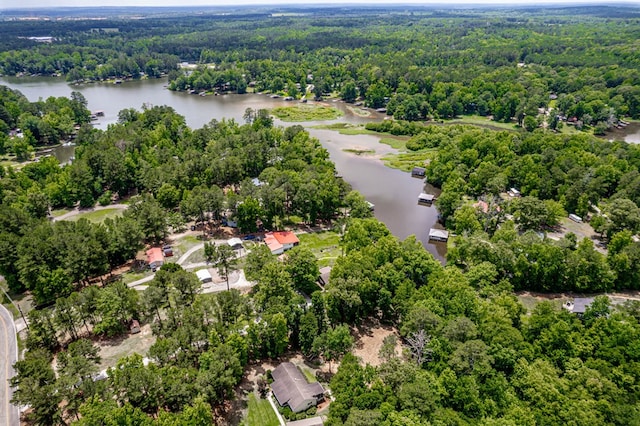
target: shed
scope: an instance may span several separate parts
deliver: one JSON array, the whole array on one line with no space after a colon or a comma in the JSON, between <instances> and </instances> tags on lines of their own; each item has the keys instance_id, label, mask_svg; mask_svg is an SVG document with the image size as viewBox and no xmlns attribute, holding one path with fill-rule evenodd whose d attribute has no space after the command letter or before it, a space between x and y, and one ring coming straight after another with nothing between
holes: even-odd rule
<instances>
[{"instance_id":1,"label":"shed","mask_svg":"<svg viewBox=\"0 0 640 426\"><path fill-rule=\"evenodd\" d=\"M133 319L130 324L130 333L132 334L136 334L140 332L141 331L139 321L135 319Z\"/></svg>"},{"instance_id":2,"label":"shed","mask_svg":"<svg viewBox=\"0 0 640 426\"><path fill-rule=\"evenodd\" d=\"M195 272L198 278L201 283L208 283L212 282L212 276L208 270L209 269L202 269Z\"/></svg>"},{"instance_id":3,"label":"shed","mask_svg":"<svg viewBox=\"0 0 640 426\"><path fill-rule=\"evenodd\" d=\"M421 193L418 197L418 203L423 204L432 204L435 198L436 197L432 194Z\"/></svg>"},{"instance_id":4,"label":"shed","mask_svg":"<svg viewBox=\"0 0 640 426\"><path fill-rule=\"evenodd\" d=\"M413 177L424 178L426 175L426 169L422 167L415 167L412 169L411 176Z\"/></svg>"},{"instance_id":5,"label":"shed","mask_svg":"<svg viewBox=\"0 0 640 426\"><path fill-rule=\"evenodd\" d=\"M147 263L150 268L154 270L160 267L164 264L164 258L162 249L159 247L154 247L146 251Z\"/></svg>"},{"instance_id":6,"label":"shed","mask_svg":"<svg viewBox=\"0 0 640 426\"><path fill-rule=\"evenodd\" d=\"M243 241L236 237L234 238L232 238L227 241L228 245L234 249L239 249L243 248L242 242Z\"/></svg>"},{"instance_id":7,"label":"shed","mask_svg":"<svg viewBox=\"0 0 640 426\"><path fill-rule=\"evenodd\" d=\"M431 228L429 232L429 239L430 241L434 241L447 242L448 240L449 235L448 231L439 229Z\"/></svg>"},{"instance_id":8,"label":"shed","mask_svg":"<svg viewBox=\"0 0 640 426\"><path fill-rule=\"evenodd\" d=\"M289 362L283 362L271 373L274 379L271 388L276 399L281 406L287 406L295 413L307 410L309 408L316 405L324 399L324 388L318 383L308 383L304 376L296 366Z\"/></svg>"},{"instance_id":9,"label":"shed","mask_svg":"<svg viewBox=\"0 0 640 426\"><path fill-rule=\"evenodd\" d=\"M325 267L319 269L320 275L318 279L318 283L323 286L326 286L329 282L331 270L332 269L329 265Z\"/></svg>"}]
</instances>

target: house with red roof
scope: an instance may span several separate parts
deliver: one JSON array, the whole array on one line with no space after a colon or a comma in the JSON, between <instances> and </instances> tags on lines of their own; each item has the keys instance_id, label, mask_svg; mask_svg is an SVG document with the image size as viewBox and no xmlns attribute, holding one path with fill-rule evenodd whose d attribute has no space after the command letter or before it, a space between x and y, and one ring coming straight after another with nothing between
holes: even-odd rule
<instances>
[{"instance_id":1,"label":"house with red roof","mask_svg":"<svg viewBox=\"0 0 640 426\"><path fill-rule=\"evenodd\" d=\"M155 247L146 251L147 261L148 266L153 270L159 268L163 265L164 261L163 250L159 247Z\"/></svg>"},{"instance_id":2,"label":"house with red roof","mask_svg":"<svg viewBox=\"0 0 640 426\"><path fill-rule=\"evenodd\" d=\"M288 231L273 231L265 234L264 240L266 244L269 248L272 254L276 254L277 255L281 254L285 251L290 249L299 244L299 240L297 236L292 232Z\"/></svg>"}]
</instances>

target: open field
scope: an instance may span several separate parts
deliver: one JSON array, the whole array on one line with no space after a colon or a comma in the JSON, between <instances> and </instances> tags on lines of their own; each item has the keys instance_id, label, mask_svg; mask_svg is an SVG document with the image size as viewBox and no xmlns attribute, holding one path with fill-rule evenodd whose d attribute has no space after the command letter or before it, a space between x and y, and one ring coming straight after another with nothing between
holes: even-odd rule
<instances>
[{"instance_id":1,"label":"open field","mask_svg":"<svg viewBox=\"0 0 640 426\"><path fill-rule=\"evenodd\" d=\"M280 424L277 417L268 400L258 398L254 393L250 393L248 401L248 413L246 418L243 423L244 426L279 426Z\"/></svg>"},{"instance_id":2,"label":"open field","mask_svg":"<svg viewBox=\"0 0 640 426\"><path fill-rule=\"evenodd\" d=\"M329 266L334 264L336 258L341 255L342 251L339 245L340 241L340 235L333 231L325 231L323 232L299 234L300 244L304 247L309 248L318 259L319 267Z\"/></svg>"},{"instance_id":3,"label":"open field","mask_svg":"<svg viewBox=\"0 0 640 426\"><path fill-rule=\"evenodd\" d=\"M288 122L301 122L308 121L331 120L335 119L341 116L342 112L336 108L332 107L311 105L296 105L298 106L282 107L275 108L271 110L272 114L283 121Z\"/></svg>"},{"instance_id":4,"label":"open field","mask_svg":"<svg viewBox=\"0 0 640 426\"><path fill-rule=\"evenodd\" d=\"M444 121L445 124L467 124L491 128L495 130L518 130L521 128L515 123L507 123L495 121L488 118L484 116L476 115L470 115L462 117Z\"/></svg>"},{"instance_id":5,"label":"open field","mask_svg":"<svg viewBox=\"0 0 640 426\"><path fill-rule=\"evenodd\" d=\"M67 220L76 221L82 218L86 219L94 223L102 223L105 219L110 218L114 218L122 215L123 210L118 208L109 208L93 211L84 212L71 217Z\"/></svg>"}]
</instances>

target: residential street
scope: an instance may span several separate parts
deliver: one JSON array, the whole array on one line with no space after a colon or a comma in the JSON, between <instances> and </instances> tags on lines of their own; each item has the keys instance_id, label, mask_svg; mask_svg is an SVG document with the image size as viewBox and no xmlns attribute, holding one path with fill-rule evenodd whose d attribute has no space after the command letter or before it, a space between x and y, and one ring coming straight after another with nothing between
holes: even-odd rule
<instances>
[{"instance_id":1,"label":"residential street","mask_svg":"<svg viewBox=\"0 0 640 426\"><path fill-rule=\"evenodd\" d=\"M13 365L17 359L17 343L13 318L10 312L4 306L0 305L0 425L19 426L19 412L18 408L10 403L12 392L9 383L9 379L14 375Z\"/></svg>"}]
</instances>

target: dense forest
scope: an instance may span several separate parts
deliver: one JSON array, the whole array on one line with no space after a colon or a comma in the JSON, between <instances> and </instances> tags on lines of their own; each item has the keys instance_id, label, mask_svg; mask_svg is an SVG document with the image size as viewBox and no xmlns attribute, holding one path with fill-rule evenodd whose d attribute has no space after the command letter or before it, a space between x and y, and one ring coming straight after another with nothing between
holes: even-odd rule
<instances>
[{"instance_id":1,"label":"dense forest","mask_svg":"<svg viewBox=\"0 0 640 426\"><path fill-rule=\"evenodd\" d=\"M373 10L351 13L331 9L294 16L273 16L245 12L220 16L151 17L144 20L110 19L102 22L74 20L43 23L38 31L18 20L4 24L0 58L0 73L11 75L65 75L68 81L155 77L169 73L170 89L179 90L244 92L249 88L299 97L311 86L316 97L335 92L348 102L361 98L368 107L387 107L389 115L405 120L448 118L464 114L492 115L494 120L508 122L513 119L533 129L543 122L554 130L565 119L578 128L592 128L600 134L626 116L636 118L640 115L639 62L635 44L639 38L637 9L593 9L526 10L507 13L478 10L440 12L421 8L410 14ZM42 35L43 30L54 39L49 43L38 43L25 37ZM181 60L202 65L198 68L182 70L177 67ZM550 112L547 117L538 115L540 109Z\"/></svg>"},{"instance_id":2,"label":"dense forest","mask_svg":"<svg viewBox=\"0 0 640 426\"><path fill-rule=\"evenodd\" d=\"M581 316L546 300L527 310L515 291L600 293L639 289L640 273L640 152L635 144L604 141L586 133L558 134L560 122L604 128L640 114L639 20L636 9L587 8L549 11L466 11L397 13L374 9L338 15L332 8L306 16L272 16L262 13L100 20L46 21L40 26L9 20L0 29L0 68L4 74L65 74L68 81L167 76L176 90L267 91L298 97L311 85L317 98L328 94L386 110L395 118L367 125L370 132L407 136L406 149L426 157L426 182L443 190L436 202L442 221L452 233L445 266L436 261L413 236L400 242L373 215L365 199L339 177L326 149L301 126L278 128L267 110L247 110L242 124L221 119L194 130L169 106L124 109L106 131L94 129L82 94L30 102L18 92L0 86L0 152L11 152L21 164L0 167L0 270L13 294L28 293L34 298L23 357L16 364L14 403L29 407L24 419L36 425L222 425L234 415L231 400L244 397L238 386L250 364L302 354L307 361L330 366L324 377L332 393L327 425L640 425L640 301L615 304L605 295L597 296ZM235 289L203 295L198 277L175 263L163 264L141 292L108 275L145 247L161 244L191 223L217 229L232 218L244 234L296 225L322 225L338 235L340 255L333 259L328 283L318 286L319 266L313 250L301 244L278 259L265 245L255 244L241 262L229 246L204 243L204 256L225 276L241 268L254 286L244 294ZM155 342L146 354L128 354L101 377L98 342L125 337L133 318L150 325ZM397 332L384 339L377 366L365 365L352 353L356 331L371 323L387 325ZM99 222L54 220L52 210L117 203L128 203L122 215ZM495 121L518 121L526 130L502 131L478 127L424 122L462 114L492 115ZM580 214L595 230L603 246L569 232L557 240L546 237L568 213ZM53 156L29 161L34 148L74 139L75 161L61 166ZM258 379L258 393L267 393L269 373ZM38 43L24 37L52 35L51 43ZM201 64L188 71L176 67L181 60ZM518 188L522 197L504 196L509 188ZM299 418L285 409L287 419Z\"/></svg>"}]
</instances>

